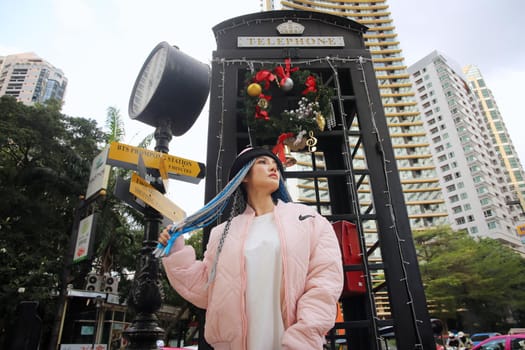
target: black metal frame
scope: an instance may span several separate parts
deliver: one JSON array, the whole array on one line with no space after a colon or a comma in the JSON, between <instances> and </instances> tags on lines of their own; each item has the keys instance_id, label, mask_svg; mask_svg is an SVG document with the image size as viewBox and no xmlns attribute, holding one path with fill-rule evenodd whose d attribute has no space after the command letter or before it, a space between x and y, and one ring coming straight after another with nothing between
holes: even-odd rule
<instances>
[{"instance_id":1,"label":"black metal frame","mask_svg":"<svg viewBox=\"0 0 525 350\"><path fill-rule=\"evenodd\" d=\"M435 345L410 227L396 163L370 54L366 49L362 37L366 27L345 18L319 13L303 11L269 11L238 17L224 22L214 27L218 47L213 56L207 163L208 170L205 192L206 202L226 185L229 166L238 152L250 143L247 130L238 120L244 118L240 93L245 72L252 68L259 69L263 61L281 65L286 57L296 61L308 60L307 69L319 75L324 83L334 88L336 95L333 100L337 126L331 130L318 133L318 152L323 152L327 168L308 171L286 171L286 178L328 178L331 214L326 216L330 221L347 220L356 224L363 254L363 265L344 266L345 271L361 269L366 277L367 294L346 296L341 299L346 322L336 325L335 329L345 329L348 349L380 349L382 340L380 330L382 326L394 325L397 349L435 349ZM346 48L268 48L236 49L236 37L240 35L275 35L275 26L287 20L298 22L306 26L305 35L343 35L347 44ZM389 298L392 320L378 320L374 294L385 289ZM368 221L375 221L378 239L375 243L366 242L363 224ZM371 204L365 208L359 202L359 190L367 185L371 193ZM384 271L385 284L373 287L371 272L375 270ZM382 263L372 263L368 257L377 249L381 250ZM330 348L335 349L335 339L342 338L333 331L327 336ZM359 156L364 157L366 168L356 168ZM205 230L204 240L207 244L209 230ZM318 194L314 205L321 206ZM204 341L199 346L207 348Z\"/></svg>"}]
</instances>

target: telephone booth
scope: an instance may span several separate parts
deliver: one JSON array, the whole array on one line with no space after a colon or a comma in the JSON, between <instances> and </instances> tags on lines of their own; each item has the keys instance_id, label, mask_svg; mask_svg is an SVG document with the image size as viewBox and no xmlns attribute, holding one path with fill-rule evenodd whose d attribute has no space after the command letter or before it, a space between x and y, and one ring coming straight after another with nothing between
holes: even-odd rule
<instances>
[{"instance_id":1,"label":"telephone booth","mask_svg":"<svg viewBox=\"0 0 525 350\"><path fill-rule=\"evenodd\" d=\"M397 349L435 349L431 326L403 194L370 53L365 47L363 36L367 28L346 18L316 12L283 10L255 13L226 20L213 28L218 48L213 53L207 157L206 202L214 197L227 183L229 168L238 152L248 145L265 146L277 151L284 161L289 163L285 171L288 187L294 200L314 207L332 223L342 244L345 290L341 298L343 318L327 336L327 346L332 349L345 343L348 349L382 349L381 329L393 326ZM309 114L312 109L315 113L302 134L282 124ZM205 231L204 240L206 244L209 231Z\"/></svg>"}]
</instances>

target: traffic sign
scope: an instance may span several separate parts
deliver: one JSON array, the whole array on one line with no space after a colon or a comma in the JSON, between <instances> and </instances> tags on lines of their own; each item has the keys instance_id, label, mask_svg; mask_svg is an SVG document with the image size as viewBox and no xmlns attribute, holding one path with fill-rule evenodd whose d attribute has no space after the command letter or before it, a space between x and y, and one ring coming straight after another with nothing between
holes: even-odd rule
<instances>
[{"instance_id":1,"label":"traffic sign","mask_svg":"<svg viewBox=\"0 0 525 350\"><path fill-rule=\"evenodd\" d=\"M160 160L163 159L166 172L169 178L197 184L205 175L205 164L160 152L132 146L116 142L112 142L109 149L107 163L114 166L121 167L126 169L137 170L140 154L147 168L159 169L161 167Z\"/></svg>"},{"instance_id":2,"label":"traffic sign","mask_svg":"<svg viewBox=\"0 0 525 350\"><path fill-rule=\"evenodd\" d=\"M174 222L178 222L185 218L186 214L183 210L157 190L147 181L134 172L131 179L129 191L138 198Z\"/></svg>"}]
</instances>

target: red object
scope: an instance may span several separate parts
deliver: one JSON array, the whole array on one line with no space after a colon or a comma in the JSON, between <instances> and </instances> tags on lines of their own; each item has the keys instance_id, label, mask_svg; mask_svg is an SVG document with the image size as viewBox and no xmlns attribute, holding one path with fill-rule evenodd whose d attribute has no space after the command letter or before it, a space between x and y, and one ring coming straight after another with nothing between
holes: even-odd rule
<instances>
[{"instance_id":1,"label":"red object","mask_svg":"<svg viewBox=\"0 0 525 350\"><path fill-rule=\"evenodd\" d=\"M362 265L362 259L358 233L356 227L353 223L346 221L337 221L332 224L337 236L341 250L343 261L343 265ZM363 270L358 270L356 271L349 271L345 272L343 295L347 295L364 294L366 291L366 284Z\"/></svg>"},{"instance_id":2,"label":"red object","mask_svg":"<svg viewBox=\"0 0 525 350\"><path fill-rule=\"evenodd\" d=\"M278 138L276 145L273 147L272 152L277 155L283 164L286 164L286 156L285 152L284 141L287 139L295 136L293 132L289 132L287 133L282 133Z\"/></svg>"},{"instance_id":3,"label":"red object","mask_svg":"<svg viewBox=\"0 0 525 350\"><path fill-rule=\"evenodd\" d=\"M518 349L522 349L525 345L525 334L514 334L510 335L504 335L494 336L487 339L474 346L472 350L492 349L511 350Z\"/></svg>"},{"instance_id":4,"label":"red object","mask_svg":"<svg viewBox=\"0 0 525 350\"><path fill-rule=\"evenodd\" d=\"M275 75L271 72L267 70L262 70L258 72L257 72L254 79L255 82L264 84L263 85L265 90L269 89L270 85L270 83L274 81L276 79Z\"/></svg>"},{"instance_id":5,"label":"red object","mask_svg":"<svg viewBox=\"0 0 525 350\"><path fill-rule=\"evenodd\" d=\"M316 81L315 77L311 75L309 76L308 76L305 82L306 90L305 88L302 92L303 95L306 95L311 92L315 93L317 92Z\"/></svg>"},{"instance_id":6,"label":"red object","mask_svg":"<svg viewBox=\"0 0 525 350\"><path fill-rule=\"evenodd\" d=\"M280 85L282 85L285 83L286 79L290 77L291 73L296 71L300 68L297 67L291 68L291 60L292 59L289 58L285 59L285 69L281 66L277 66L274 70L274 71L279 78L280 80Z\"/></svg>"}]
</instances>

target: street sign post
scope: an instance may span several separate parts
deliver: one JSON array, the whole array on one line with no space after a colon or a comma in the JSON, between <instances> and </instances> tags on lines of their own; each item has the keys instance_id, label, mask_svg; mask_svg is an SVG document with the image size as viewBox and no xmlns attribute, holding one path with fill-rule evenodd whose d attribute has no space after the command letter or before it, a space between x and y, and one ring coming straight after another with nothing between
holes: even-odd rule
<instances>
[{"instance_id":1,"label":"street sign post","mask_svg":"<svg viewBox=\"0 0 525 350\"><path fill-rule=\"evenodd\" d=\"M196 161L174 156L164 153L128 145L117 142L112 142L109 149L107 163L111 165L127 169L137 170L140 154L147 168L160 169L161 165L160 160L163 158L165 171L169 178L197 184L205 177L205 165Z\"/></svg>"},{"instance_id":2,"label":"street sign post","mask_svg":"<svg viewBox=\"0 0 525 350\"><path fill-rule=\"evenodd\" d=\"M166 217L175 222L182 220L186 215L184 211L174 203L172 202L156 189L147 181L140 177L137 173L133 173L131 179L129 191L138 198L140 199Z\"/></svg>"}]
</instances>

